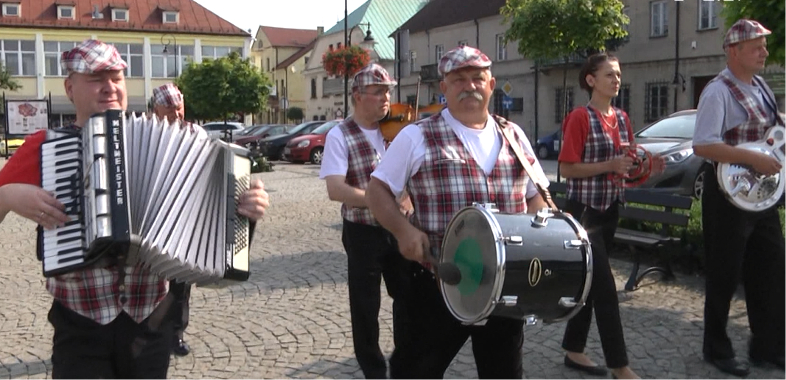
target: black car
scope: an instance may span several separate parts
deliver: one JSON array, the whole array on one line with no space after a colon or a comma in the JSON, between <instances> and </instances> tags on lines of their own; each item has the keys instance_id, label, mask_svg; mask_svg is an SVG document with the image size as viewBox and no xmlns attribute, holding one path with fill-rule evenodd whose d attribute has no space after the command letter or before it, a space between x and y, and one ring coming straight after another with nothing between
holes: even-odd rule
<instances>
[{"instance_id":1,"label":"black car","mask_svg":"<svg viewBox=\"0 0 786 380\"><path fill-rule=\"evenodd\" d=\"M289 141L296 137L310 133L319 126L326 123L326 121L309 121L298 125L290 129L285 134L273 135L258 141L258 154L269 159L284 160L283 155L284 148Z\"/></svg>"},{"instance_id":2,"label":"black car","mask_svg":"<svg viewBox=\"0 0 786 380\"><path fill-rule=\"evenodd\" d=\"M666 165L664 172L652 176L640 187L663 192L684 195L691 195L700 199L704 184L704 168L712 165L705 159L693 153L692 141L696 120L696 109L691 109L674 113L653 123L635 134L635 141L653 155L658 154L664 157Z\"/></svg>"}]
</instances>

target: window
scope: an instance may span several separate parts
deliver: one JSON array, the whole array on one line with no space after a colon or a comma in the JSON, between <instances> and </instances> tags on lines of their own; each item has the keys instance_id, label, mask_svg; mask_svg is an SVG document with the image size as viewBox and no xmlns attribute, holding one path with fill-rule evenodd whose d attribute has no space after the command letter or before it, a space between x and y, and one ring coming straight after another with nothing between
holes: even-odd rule
<instances>
[{"instance_id":1,"label":"window","mask_svg":"<svg viewBox=\"0 0 786 380\"><path fill-rule=\"evenodd\" d=\"M628 42L630 39L630 7L624 7L622 11L623 15L627 16L629 20L629 23L623 25L623 29L627 32L625 38L624 36L623 41Z\"/></svg>"},{"instance_id":2,"label":"window","mask_svg":"<svg viewBox=\"0 0 786 380\"><path fill-rule=\"evenodd\" d=\"M617 96L611 100L614 107L624 110L630 117L630 85L628 84L621 85Z\"/></svg>"},{"instance_id":3,"label":"window","mask_svg":"<svg viewBox=\"0 0 786 380\"><path fill-rule=\"evenodd\" d=\"M36 74L35 67L35 41L31 40L0 40L0 59L4 64L10 75L33 76Z\"/></svg>"},{"instance_id":4,"label":"window","mask_svg":"<svg viewBox=\"0 0 786 380\"><path fill-rule=\"evenodd\" d=\"M444 45L439 44L441 45L435 45L435 62L438 63L444 54Z\"/></svg>"},{"instance_id":5,"label":"window","mask_svg":"<svg viewBox=\"0 0 786 380\"><path fill-rule=\"evenodd\" d=\"M666 36L668 31L668 24L667 1L656 1L650 3L651 23L650 37L659 37Z\"/></svg>"},{"instance_id":6,"label":"window","mask_svg":"<svg viewBox=\"0 0 786 380\"><path fill-rule=\"evenodd\" d=\"M312 78L311 81L311 99L316 99L317 97L317 84L316 79Z\"/></svg>"},{"instance_id":7,"label":"window","mask_svg":"<svg viewBox=\"0 0 786 380\"><path fill-rule=\"evenodd\" d=\"M171 11L164 11L163 14L163 18L162 22L165 23L178 23L179 21L179 12Z\"/></svg>"},{"instance_id":8,"label":"window","mask_svg":"<svg viewBox=\"0 0 786 380\"><path fill-rule=\"evenodd\" d=\"M555 94L555 123L562 123L564 116L572 110L574 106L574 94L573 87L567 87L567 108L563 110L564 99L565 99L562 87L556 89Z\"/></svg>"},{"instance_id":9,"label":"window","mask_svg":"<svg viewBox=\"0 0 786 380\"><path fill-rule=\"evenodd\" d=\"M61 19L74 19L74 12L75 8L74 6L64 5L58 5L58 18Z\"/></svg>"},{"instance_id":10,"label":"window","mask_svg":"<svg viewBox=\"0 0 786 380\"><path fill-rule=\"evenodd\" d=\"M15 3L3 3L2 6L3 16L18 17L22 16L21 15L21 4Z\"/></svg>"},{"instance_id":11,"label":"window","mask_svg":"<svg viewBox=\"0 0 786 380\"><path fill-rule=\"evenodd\" d=\"M507 59L507 52L506 45L504 37L504 34L498 34L496 37L496 43L497 61L503 61Z\"/></svg>"},{"instance_id":12,"label":"window","mask_svg":"<svg viewBox=\"0 0 786 380\"><path fill-rule=\"evenodd\" d=\"M157 78L175 78L179 76L188 65L189 60L193 60L194 50L194 46L151 45L151 51L152 77Z\"/></svg>"},{"instance_id":13,"label":"window","mask_svg":"<svg viewBox=\"0 0 786 380\"><path fill-rule=\"evenodd\" d=\"M505 109L503 102L505 96L504 92L500 89L495 89L493 93L493 113L500 116L504 118L509 118L509 110Z\"/></svg>"},{"instance_id":14,"label":"window","mask_svg":"<svg viewBox=\"0 0 786 380\"><path fill-rule=\"evenodd\" d=\"M76 44L76 42L68 42L46 41L44 43L45 69L45 76L65 76L67 73L61 68L60 61L61 53L72 49Z\"/></svg>"},{"instance_id":15,"label":"window","mask_svg":"<svg viewBox=\"0 0 786 380\"><path fill-rule=\"evenodd\" d=\"M468 46L466 45L468 45L468 41L466 40L462 40L458 41L458 47Z\"/></svg>"},{"instance_id":16,"label":"window","mask_svg":"<svg viewBox=\"0 0 786 380\"><path fill-rule=\"evenodd\" d=\"M699 1L699 13L698 28L699 30L714 29L718 27L717 22L717 18L720 8L720 4L713 1L701 0L696 0Z\"/></svg>"},{"instance_id":17,"label":"window","mask_svg":"<svg viewBox=\"0 0 786 380\"><path fill-rule=\"evenodd\" d=\"M409 55L409 66L410 72L417 72L419 71L417 65L417 56L416 51L412 50L410 50Z\"/></svg>"},{"instance_id":18,"label":"window","mask_svg":"<svg viewBox=\"0 0 786 380\"><path fill-rule=\"evenodd\" d=\"M202 46L202 59L209 58L215 59L227 56L232 52L236 52L242 55L242 48L238 47L214 46ZM269 63L268 65L268 71L269 69Z\"/></svg>"},{"instance_id":19,"label":"window","mask_svg":"<svg viewBox=\"0 0 786 380\"><path fill-rule=\"evenodd\" d=\"M118 50L122 58L128 65L125 74L128 77L144 77L144 65L143 44L112 43Z\"/></svg>"},{"instance_id":20,"label":"window","mask_svg":"<svg viewBox=\"0 0 786 380\"><path fill-rule=\"evenodd\" d=\"M665 83L649 83L646 85L645 100L645 121L648 122L654 121L667 114L668 92L669 86Z\"/></svg>"},{"instance_id":21,"label":"window","mask_svg":"<svg viewBox=\"0 0 786 380\"><path fill-rule=\"evenodd\" d=\"M269 56L267 59L266 57L266 70L269 71L271 70L270 60Z\"/></svg>"},{"instance_id":22,"label":"window","mask_svg":"<svg viewBox=\"0 0 786 380\"><path fill-rule=\"evenodd\" d=\"M112 11L112 20L115 21L128 21L128 11L127 9L117 8L113 8Z\"/></svg>"}]
</instances>

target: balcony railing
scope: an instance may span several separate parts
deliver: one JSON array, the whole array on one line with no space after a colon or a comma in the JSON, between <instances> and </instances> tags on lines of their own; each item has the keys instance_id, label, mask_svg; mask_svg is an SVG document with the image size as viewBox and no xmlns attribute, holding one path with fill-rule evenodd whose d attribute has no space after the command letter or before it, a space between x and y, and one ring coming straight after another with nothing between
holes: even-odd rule
<instances>
[{"instance_id":1,"label":"balcony railing","mask_svg":"<svg viewBox=\"0 0 786 380\"><path fill-rule=\"evenodd\" d=\"M433 82L441 80L438 70L437 64L429 64L427 65L422 65L420 71L421 80L424 82Z\"/></svg>"},{"instance_id":2,"label":"balcony railing","mask_svg":"<svg viewBox=\"0 0 786 380\"><path fill-rule=\"evenodd\" d=\"M344 90L344 77L329 79L323 81L323 89L322 93L326 96L328 95L343 94Z\"/></svg>"}]
</instances>

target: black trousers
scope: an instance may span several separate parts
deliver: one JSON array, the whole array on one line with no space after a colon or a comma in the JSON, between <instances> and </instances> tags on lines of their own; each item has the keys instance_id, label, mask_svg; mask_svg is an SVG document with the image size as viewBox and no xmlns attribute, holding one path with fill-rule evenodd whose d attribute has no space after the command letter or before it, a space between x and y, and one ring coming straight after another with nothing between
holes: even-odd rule
<instances>
[{"instance_id":1,"label":"black trousers","mask_svg":"<svg viewBox=\"0 0 786 380\"><path fill-rule=\"evenodd\" d=\"M402 336L408 335L402 322L406 317L400 308L400 295L407 286L407 278L403 268L407 262L399 252L394 238L388 231L381 227L365 225L344 220L343 226L342 241L348 256L348 284L353 340L356 358L366 378L387 378L387 366L385 358L379 346L379 324L378 319L381 300L380 287L383 276L388 293L393 299L393 327L394 343L397 350Z\"/></svg>"},{"instance_id":2,"label":"black trousers","mask_svg":"<svg viewBox=\"0 0 786 380\"><path fill-rule=\"evenodd\" d=\"M620 202L616 202L606 210L602 212L589 207L577 201L568 200L565 210L573 215L580 222L587 232L590 240L593 258L593 275L590 292L587 298L586 305L572 318L568 321L563 339L562 346L565 350L573 352L584 352L594 310L602 347L607 367L612 368L620 368L629 365L620 316L616 285L610 265L608 253L611 248L618 223Z\"/></svg>"},{"instance_id":3,"label":"black trousers","mask_svg":"<svg viewBox=\"0 0 786 380\"><path fill-rule=\"evenodd\" d=\"M171 302L165 299L156 309L153 314L141 323L136 323L127 313L122 313L113 321L106 325L102 325L69 309L55 300L48 314L48 318L54 329L52 361L52 378L166 378L170 360L171 326L165 315Z\"/></svg>"},{"instance_id":4,"label":"black trousers","mask_svg":"<svg viewBox=\"0 0 786 380\"><path fill-rule=\"evenodd\" d=\"M491 317L484 326L471 326L463 325L451 315L439 290L434 276L419 264L409 261L410 288L403 299L408 317L407 322L409 335L394 352L391 358L391 378L420 378L424 379L443 378L446 369L469 337L472 337L472 347L479 378L509 378L522 379L523 369L521 349L523 342L523 321L514 319Z\"/></svg>"},{"instance_id":5,"label":"black trousers","mask_svg":"<svg viewBox=\"0 0 786 380\"><path fill-rule=\"evenodd\" d=\"M192 286L184 283L171 280L169 284L169 293L172 294L174 300L169 315L172 320L173 331L175 340L183 339L183 334L188 325L189 319L189 305L191 289Z\"/></svg>"},{"instance_id":6,"label":"black trousers","mask_svg":"<svg viewBox=\"0 0 786 380\"><path fill-rule=\"evenodd\" d=\"M752 337L750 341L749 354L760 358L784 354L784 241L782 225L776 208L760 212L749 212L739 209L727 201L719 188L714 170L705 172L705 185L702 197L702 217L706 262L706 280L704 318L705 327L703 351L705 355L720 359L735 357L731 342L726 331L731 300L739 282L744 285L746 304Z\"/></svg>"}]
</instances>

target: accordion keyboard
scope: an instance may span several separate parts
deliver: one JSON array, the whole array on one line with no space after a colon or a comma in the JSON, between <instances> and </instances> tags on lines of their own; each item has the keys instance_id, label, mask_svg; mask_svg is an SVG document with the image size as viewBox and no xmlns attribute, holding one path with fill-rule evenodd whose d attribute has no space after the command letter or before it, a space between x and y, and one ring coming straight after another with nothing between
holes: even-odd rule
<instances>
[{"instance_id":1,"label":"accordion keyboard","mask_svg":"<svg viewBox=\"0 0 786 380\"><path fill-rule=\"evenodd\" d=\"M66 206L65 212L71 219L63 226L55 229L42 231L41 248L44 273L56 272L85 262L84 251L86 244L86 236L85 229L81 221L80 184L82 180L82 160L81 139L79 135L73 135L60 138L41 145L42 171L42 188L53 193L58 200Z\"/></svg>"}]
</instances>

